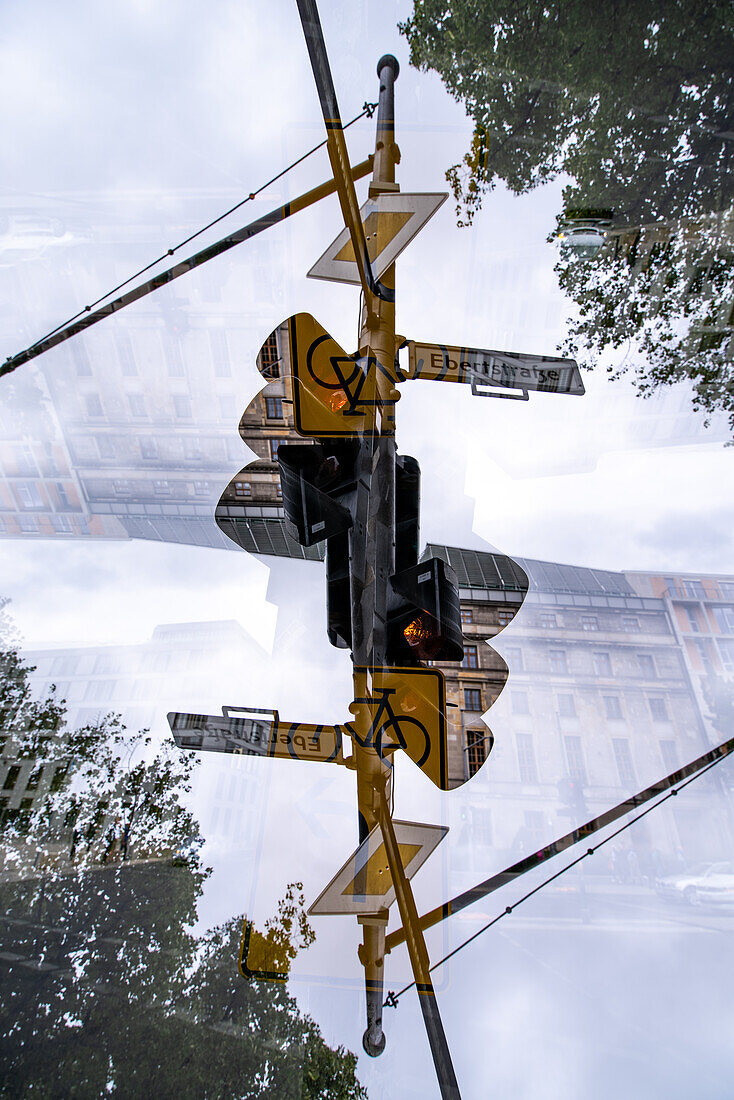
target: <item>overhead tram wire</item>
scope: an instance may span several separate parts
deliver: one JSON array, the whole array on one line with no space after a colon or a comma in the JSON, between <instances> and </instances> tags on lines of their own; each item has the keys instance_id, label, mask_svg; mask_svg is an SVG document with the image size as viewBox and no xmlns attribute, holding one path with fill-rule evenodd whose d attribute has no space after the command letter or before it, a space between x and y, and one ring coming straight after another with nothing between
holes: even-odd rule
<instances>
[{"instance_id":1,"label":"overhead tram wire","mask_svg":"<svg viewBox=\"0 0 734 1100\"><path fill-rule=\"evenodd\" d=\"M521 905L543 889L620 835L633 825L671 798L676 796L687 786L707 773L727 757L721 756L672 789L659 800L648 807L558 871L540 883L506 908L471 936L430 967L431 972L444 964L501 920L510 915ZM397 1007L400 998L415 986L414 980L397 993L389 992L382 1007Z\"/></svg>"},{"instance_id":2,"label":"overhead tram wire","mask_svg":"<svg viewBox=\"0 0 734 1100\"><path fill-rule=\"evenodd\" d=\"M27 348L13 356L9 356L0 367L0 377L6 374L81 331L88 325L74 326L81 318L90 323L94 323L89 316L92 310L144 274L222 221L247 203L254 200L258 195L327 144L328 139L324 139L239 202L201 228L184 239L88 305L48 332ZM345 130L364 117L372 118L378 104L365 102L361 113L343 126ZM70 327L75 326L60 339L56 339L48 348L41 346ZM157 284L151 283L143 293L149 293L169 280ZM120 302L116 309L109 312L116 312L129 302ZM138 289L142 290L147 284L142 284Z\"/></svg>"}]
</instances>

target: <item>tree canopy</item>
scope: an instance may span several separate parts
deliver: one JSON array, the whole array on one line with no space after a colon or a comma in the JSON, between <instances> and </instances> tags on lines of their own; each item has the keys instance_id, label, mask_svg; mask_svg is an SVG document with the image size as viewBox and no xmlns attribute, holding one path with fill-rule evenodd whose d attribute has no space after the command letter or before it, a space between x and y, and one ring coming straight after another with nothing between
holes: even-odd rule
<instances>
[{"instance_id":1,"label":"tree canopy","mask_svg":"<svg viewBox=\"0 0 734 1100\"><path fill-rule=\"evenodd\" d=\"M590 7L580 0L518 4L505 0L414 0L414 14L400 27L409 40L412 64L438 72L453 96L463 104L474 123L473 142L463 161L446 172L456 197L459 224L468 224L498 180L520 195L560 175L572 177L563 192L564 211L604 207L614 214L610 243L592 262L562 255L558 270L562 286L580 307L581 321L572 323L570 346L590 368L603 350L636 342L634 370L642 392L686 377L693 382L697 404L708 412L725 409L734 421L732 381L734 289L731 224L734 207L734 23L730 3L719 0L674 0L665 4L636 0ZM618 242L627 231L649 236L648 248L637 248L633 262Z\"/></svg>"},{"instance_id":2,"label":"tree canopy","mask_svg":"<svg viewBox=\"0 0 734 1100\"><path fill-rule=\"evenodd\" d=\"M241 914L201 934L193 931L207 871L190 847L186 858L172 858L172 852L200 830L185 802L194 758L167 743L157 744L147 731L130 734L114 714L80 730L66 729L64 702L52 691L46 698L34 698L29 673L0 600L0 734L3 771L17 767L33 787L32 805L19 813L5 814L0 829L3 997L0 1001L0 1097L95 1100L100 1097L248 1100L365 1100L367 1094L356 1078L356 1056L341 1047L329 1048L314 1021L300 1012L283 983L244 980L237 968L243 921ZM305 914L301 885L290 885L263 932L289 961L315 938Z\"/></svg>"}]
</instances>

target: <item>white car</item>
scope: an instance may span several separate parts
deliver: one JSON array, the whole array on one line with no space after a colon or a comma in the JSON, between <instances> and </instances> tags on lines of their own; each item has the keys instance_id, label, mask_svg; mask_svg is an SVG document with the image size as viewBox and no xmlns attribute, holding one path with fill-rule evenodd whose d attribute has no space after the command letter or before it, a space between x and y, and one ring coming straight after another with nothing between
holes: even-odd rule
<instances>
[{"instance_id":1,"label":"white car","mask_svg":"<svg viewBox=\"0 0 734 1100\"><path fill-rule=\"evenodd\" d=\"M692 905L713 903L711 899L717 899L719 903L734 903L734 864L726 862L700 864L686 873L657 879L655 886L658 895L667 900L677 901Z\"/></svg>"},{"instance_id":2,"label":"white car","mask_svg":"<svg viewBox=\"0 0 734 1100\"><path fill-rule=\"evenodd\" d=\"M592 257L597 254L607 240L607 232L597 225L589 224L578 224L574 226L567 226L558 234L561 250L569 251L580 257Z\"/></svg>"},{"instance_id":3,"label":"white car","mask_svg":"<svg viewBox=\"0 0 734 1100\"><path fill-rule=\"evenodd\" d=\"M699 883L694 886L696 893L695 903L708 906L722 905L727 906L734 906L734 863L716 863L711 866Z\"/></svg>"}]
</instances>

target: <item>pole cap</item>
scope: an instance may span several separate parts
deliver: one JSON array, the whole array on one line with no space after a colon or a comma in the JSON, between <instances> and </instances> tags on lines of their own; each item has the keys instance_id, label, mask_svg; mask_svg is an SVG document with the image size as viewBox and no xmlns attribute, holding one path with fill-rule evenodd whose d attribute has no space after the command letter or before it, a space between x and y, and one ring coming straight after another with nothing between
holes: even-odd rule
<instances>
[{"instance_id":1,"label":"pole cap","mask_svg":"<svg viewBox=\"0 0 734 1100\"><path fill-rule=\"evenodd\" d=\"M397 79L400 69L398 61L393 55L388 54L381 57L377 65L377 71L378 79L381 75L382 69L386 67L391 67L393 75L393 80Z\"/></svg>"}]
</instances>

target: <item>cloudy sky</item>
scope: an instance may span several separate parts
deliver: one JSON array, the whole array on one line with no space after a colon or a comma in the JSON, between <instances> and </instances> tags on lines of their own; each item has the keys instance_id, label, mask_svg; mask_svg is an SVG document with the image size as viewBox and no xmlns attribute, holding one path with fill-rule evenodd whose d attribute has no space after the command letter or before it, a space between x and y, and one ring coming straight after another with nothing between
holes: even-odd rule
<instances>
[{"instance_id":1,"label":"cloudy sky","mask_svg":"<svg viewBox=\"0 0 734 1100\"><path fill-rule=\"evenodd\" d=\"M1 191L10 199L35 198L50 216L105 216L154 225L157 239L140 243L140 262L210 220L322 138L322 120L297 15L290 0L267 5L219 3L205 13L196 3L136 2L104 5L5 4L0 73L3 94L5 166ZM642 402L625 383L612 384L603 373L585 376L587 396L534 395L528 404L472 397L468 387L416 383L399 404L399 446L420 459L423 471L423 532L426 540L478 546L480 538L509 553L616 569L726 572L732 568L733 503L726 426L716 421L708 431L690 407L684 386ZM403 255L398 272L398 329L408 337L474 346L553 354L569 313L553 273L555 251L545 240L559 206L562 181L519 198L497 189L471 229L458 229L451 198ZM79 624L86 603L75 580L92 567L96 605L111 613L96 617L127 637L145 637L156 621L177 617L186 552L168 547L33 546L0 548L0 559L28 643L72 637L102 640L106 627ZM402 65L396 92L402 190L444 190L444 170L465 152L471 127L436 76L412 70L396 23L410 12L409 3L323 4L322 18L343 117L351 119L376 92L375 59L391 49ZM349 349L355 344L357 291L305 278L305 273L339 228L338 202L330 198L233 254L246 311L262 321L252 323L252 361L264 336L291 311L312 312ZM16 331L6 312L2 327L2 354L12 353L79 308L80 285L91 296L117 283L123 270L100 245L95 278L110 277L103 286L44 281L24 330ZM251 604L263 600L263 572L258 564L217 560L187 595L194 619L208 602L216 618L222 593L245 574L252 630L272 632L272 613L260 606L255 627ZM258 214L321 180L329 172L323 150L270 189L256 207ZM52 603L28 582L37 569L48 575L51 557L60 585ZM349 133L352 156L361 160L373 144L372 125L363 121ZM252 217L250 205L203 238L214 239ZM260 385L252 367L238 381L244 404ZM260 295L251 275L265 266L276 291ZM174 294L195 299L197 272L176 283Z\"/></svg>"},{"instance_id":2,"label":"cloudy sky","mask_svg":"<svg viewBox=\"0 0 734 1100\"><path fill-rule=\"evenodd\" d=\"M139 246L141 264L156 249L172 245L266 181L323 137L323 124L295 4L290 1L111 0L105 4L4 0L0 48L4 164L0 198L34 201L51 218L122 218L155 226ZM643 403L626 384L610 384L602 374L585 377L587 396L533 395L529 404L473 398L468 387L416 383L397 406L399 447L422 462L424 540L477 547L490 544L508 553L613 569L732 573L732 457L721 422L706 430L680 388ZM666 1045L667 1020L658 1015L649 1038L644 1006L676 993L652 930L636 937L621 929L632 945L607 999L585 985L597 949L590 936L543 943L501 940L453 970L441 1003L467 1096L502 1095L536 1097L617 1095L614 1076L603 1076L618 1042L627 1096L648 1096L655 1058L673 1057L665 1095L683 1097L680 1067ZM0 573L28 646L72 640L96 644L145 640L160 622L236 618L267 651L282 623L324 613L321 567L281 562L273 566L236 554L150 543L40 543L0 543ZM458 229L450 199L404 254L398 268L398 330L413 339L554 355L569 311L552 273L556 254L546 240L560 205L560 181L520 199L497 189L470 229ZM320 8L342 115L347 120L377 95L376 60L393 51L402 66L395 93L402 190L445 190L444 172L468 147L471 127L437 77L412 70L396 23L411 11L406 0L321 1ZM357 290L306 279L305 273L340 228L338 203L331 198L234 252L235 287L252 322L250 365L242 370L231 430L260 383L253 361L264 338L292 312L309 311L350 351L355 345ZM329 1041L361 1049L361 998L346 978L357 969L353 939L327 918L315 964L331 952L336 984L328 989L304 980L295 991L322 1024ZM373 1097L432 1097L435 1087L416 1004L406 997L392 1019L386 1057L359 1067ZM308 884L317 893L349 850L354 829L350 775L307 781L344 833L322 842L318 828L292 842L295 860L309 853ZM83 272L72 287L38 274L34 329L17 328L7 302L3 304L0 356L10 355L78 309ZM323 151L267 190L255 212L263 212L328 177L328 161ZM302 815L294 812L294 782L279 765L268 813L281 826L279 858L287 862L289 821L303 834ZM442 802L415 778L407 780L402 816L442 820ZM235 858L221 854L208 903L212 920L227 916ZM289 875L283 862L263 860L259 904L265 913ZM373 123L362 122L349 131L351 157L361 160L374 146ZM120 280L117 258L100 253L98 267L107 282L87 288L90 298ZM307 658L314 668L335 659L320 623ZM717 1038L710 1030L691 1045L701 1062L716 1056ZM196 272L177 283L175 292L196 307ZM252 218L250 206L204 238L210 241ZM313 714L336 709L325 695L307 700ZM643 992L635 988L635 967L644 963ZM693 974L687 988L706 995ZM599 965L598 982L611 980Z\"/></svg>"}]
</instances>

